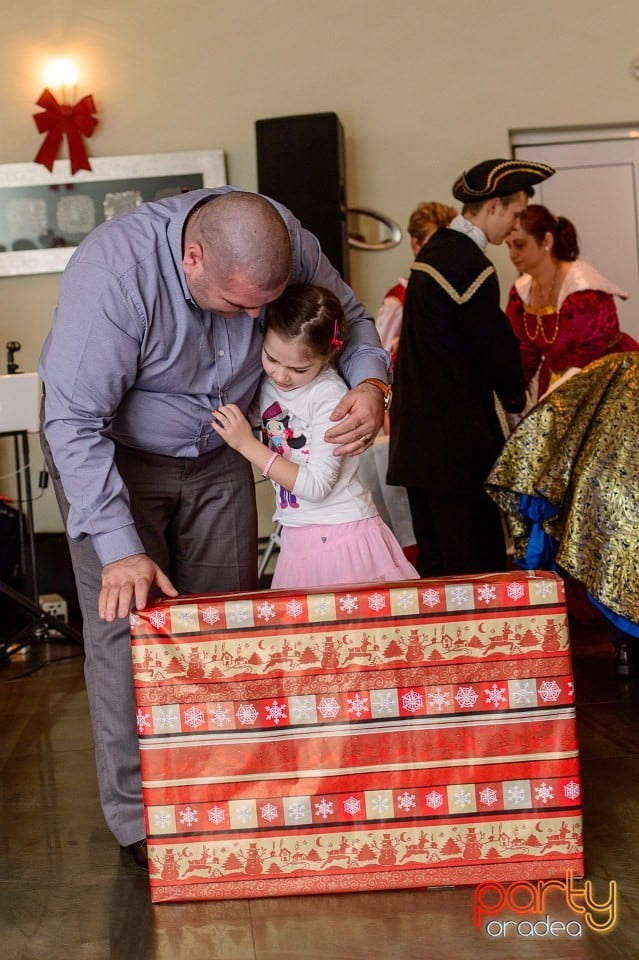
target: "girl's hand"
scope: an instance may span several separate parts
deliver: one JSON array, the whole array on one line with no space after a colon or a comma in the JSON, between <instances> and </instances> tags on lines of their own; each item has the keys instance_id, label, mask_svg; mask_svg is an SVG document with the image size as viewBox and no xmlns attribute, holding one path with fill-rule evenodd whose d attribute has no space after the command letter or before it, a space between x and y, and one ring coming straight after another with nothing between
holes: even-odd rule
<instances>
[{"instance_id":1,"label":"girl's hand","mask_svg":"<svg viewBox=\"0 0 639 960\"><path fill-rule=\"evenodd\" d=\"M238 406L234 404L229 404L212 411L213 418L210 424L228 445L243 455L245 450L251 441L255 442L255 438L250 424Z\"/></svg>"}]
</instances>

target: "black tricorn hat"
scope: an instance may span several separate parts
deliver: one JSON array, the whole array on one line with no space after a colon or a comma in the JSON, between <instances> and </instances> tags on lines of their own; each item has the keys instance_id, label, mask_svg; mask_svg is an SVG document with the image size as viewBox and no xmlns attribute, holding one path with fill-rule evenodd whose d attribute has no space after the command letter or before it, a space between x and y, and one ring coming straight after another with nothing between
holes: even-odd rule
<instances>
[{"instance_id":1,"label":"black tricorn hat","mask_svg":"<svg viewBox=\"0 0 639 960\"><path fill-rule=\"evenodd\" d=\"M472 203L509 195L522 190L531 195L533 186L551 176L556 171L551 167L542 163L520 159L492 159L480 163L459 175L452 187L453 196L462 203Z\"/></svg>"}]
</instances>

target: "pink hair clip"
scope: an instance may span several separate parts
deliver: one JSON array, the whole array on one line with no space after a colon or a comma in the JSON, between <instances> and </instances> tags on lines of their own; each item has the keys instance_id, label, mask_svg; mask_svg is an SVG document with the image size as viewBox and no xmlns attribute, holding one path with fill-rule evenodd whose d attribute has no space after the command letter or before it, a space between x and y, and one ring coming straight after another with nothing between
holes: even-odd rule
<instances>
[{"instance_id":1,"label":"pink hair clip","mask_svg":"<svg viewBox=\"0 0 639 960\"><path fill-rule=\"evenodd\" d=\"M343 340L340 339L338 335L339 331L339 326L336 318L334 325L334 329L333 336L330 342L331 346L336 349L340 349L343 345Z\"/></svg>"}]
</instances>

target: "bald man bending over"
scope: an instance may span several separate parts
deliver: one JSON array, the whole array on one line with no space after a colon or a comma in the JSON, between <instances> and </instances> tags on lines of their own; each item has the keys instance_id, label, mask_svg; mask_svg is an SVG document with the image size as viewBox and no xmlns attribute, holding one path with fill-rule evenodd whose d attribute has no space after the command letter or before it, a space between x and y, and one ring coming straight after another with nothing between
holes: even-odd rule
<instances>
[{"instance_id":1,"label":"bald man bending over","mask_svg":"<svg viewBox=\"0 0 639 960\"><path fill-rule=\"evenodd\" d=\"M45 386L42 443L67 531L83 618L86 676L102 808L111 831L140 867L146 866L146 849L128 624L131 607L144 608L150 591L167 595L256 589L257 583L257 522L252 468L210 428L210 409L234 402L246 413L261 377L262 309L291 283L312 282L332 289L342 301L349 324L348 338L339 355L339 370L351 388L334 411L335 426L326 435L341 456L361 452L381 428L388 364L372 319L320 250L319 243L286 208L270 199L231 187L195 191L140 206L95 228L75 251L62 277L55 319L43 349L39 371Z\"/></svg>"}]
</instances>

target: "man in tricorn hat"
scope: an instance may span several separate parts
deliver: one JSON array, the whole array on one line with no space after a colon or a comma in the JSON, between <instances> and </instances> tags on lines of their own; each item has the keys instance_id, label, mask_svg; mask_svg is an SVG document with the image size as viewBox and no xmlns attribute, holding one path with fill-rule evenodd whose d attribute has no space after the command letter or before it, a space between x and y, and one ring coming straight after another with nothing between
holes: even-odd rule
<instances>
[{"instance_id":1,"label":"man in tricorn hat","mask_svg":"<svg viewBox=\"0 0 639 960\"><path fill-rule=\"evenodd\" d=\"M546 164L516 159L487 160L462 173L453 184L453 196L463 204L462 211L447 228L440 228L421 249L412 266L406 294L403 324L395 370L394 398L390 413L389 484L406 486L418 550L417 567L421 577L506 570L507 560L501 515L484 491L483 483L505 440L495 405L495 393L507 412L519 412L525 404L525 388L517 341L501 308L496 268L484 253L489 243L501 244L527 205L534 186L555 172Z\"/></svg>"}]
</instances>

